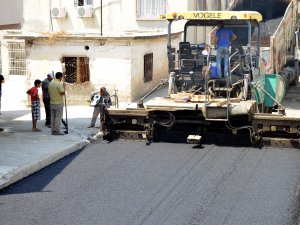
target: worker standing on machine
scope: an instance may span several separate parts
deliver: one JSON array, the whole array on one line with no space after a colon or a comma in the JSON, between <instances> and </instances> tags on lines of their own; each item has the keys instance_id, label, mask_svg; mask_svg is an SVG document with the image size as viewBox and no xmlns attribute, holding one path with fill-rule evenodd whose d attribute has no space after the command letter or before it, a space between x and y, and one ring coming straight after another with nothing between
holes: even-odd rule
<instances>
[{"instance_id":1,"label":"worker standing on machine","mask_svg":"<svg viewBox=\"0 0 300 225\"><path fill-rule=\"evenodd\" d=\"M218 21L218 29L216 33L215 41L215 45L217 50L217 54L216 58L217 62L217 68L218 78L222 78L222 72L221 63L223 57L224 59L224 77L226 77L229 71L229 47L231 44L237 37L230 29L224 27L224 21Z\"/></svg>"}]
</instances>

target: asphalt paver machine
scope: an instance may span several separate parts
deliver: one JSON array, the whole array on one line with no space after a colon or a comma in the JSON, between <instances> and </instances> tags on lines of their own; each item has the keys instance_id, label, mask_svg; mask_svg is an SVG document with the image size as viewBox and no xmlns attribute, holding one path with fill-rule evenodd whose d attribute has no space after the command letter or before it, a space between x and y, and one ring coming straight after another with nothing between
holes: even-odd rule
<instances>
[{"instance_id":1,"label":"asphalt paver machine","mask_svg":"<svg viewBox=\"0 0 300 225\"><path fill-rule=\"evenodd\" d=\"M258 123L254 128L252 119L254 115L267 112L267 107L256 99L263 96L270 99L272 105L269 107L269 111L277 110L278 114L284 114L284 110L280 103L283 94L278 94L279 97L270 94L272 88L258 82L258 78L266 76L260 72L260 24L262 17L260 13L253 11L190 11L186 12L171 12L160 16L168 21L167 54L169 65L168 92L167 96L155 97L146 102L140 101L136 108L128 108L108 109L105 117L104 126L106 139L122 138L127 139L145 139L149 143L156 141L199 143L254 145L260 144L263 136ZM226 27L234 30L238 28L239 32L235 34L239 37L245 37L242 41L236 40L231 47L229 59L229 72L221 78L216 77L216 50L214 44L214 29L220 20L224 21ZM188 39L190 30L196 27L208 27L213 30L207 43L193 43ZM178 21L185 21L183 33L183 40L176 46L172 46L172 24ZM282 80L277 77L275 82L281 84ZM298 138L297 131L294 139Z\"/></svg>"}]
</instances>

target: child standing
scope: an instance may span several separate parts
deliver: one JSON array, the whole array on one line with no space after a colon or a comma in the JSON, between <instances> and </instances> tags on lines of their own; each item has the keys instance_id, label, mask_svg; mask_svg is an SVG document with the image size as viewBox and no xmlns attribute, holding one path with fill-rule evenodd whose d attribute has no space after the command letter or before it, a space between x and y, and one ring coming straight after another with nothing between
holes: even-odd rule
<instances>
[{"instance_id":1,"label":"child standing","mask_svg":"<svg viewBox=\"0 0 300 225\"><path fill-rule=\"evenodd\" d=\"M34 87L33 87L26 92L27 94L31 96L31 103L32 121L32 131L34 132L38 132L42 130L36 128L37 122L37 120L40 120L40 101L38 93L38 88L41 87L41 80L38 80L38 79L34 81Z\"/></svg>"}]
</instances>

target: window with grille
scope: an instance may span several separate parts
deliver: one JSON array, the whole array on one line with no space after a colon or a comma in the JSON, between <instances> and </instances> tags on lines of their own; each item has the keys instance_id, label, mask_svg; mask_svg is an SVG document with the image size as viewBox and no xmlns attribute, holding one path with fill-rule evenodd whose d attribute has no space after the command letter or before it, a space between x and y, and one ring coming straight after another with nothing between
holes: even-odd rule
<instances>
[{"instance_id":1,"label":"window with grille","mask_svg":"<svg viewBox=\"0 0 300 225\"><path fill-rule=\"evenodd\" d=\"M148 82L152 80L153 76L153 53L148 53L150 54L145 54L144 57L144 82Z\"/></svg>"},{"instance_id":2,"label":"window with grille","mask_svg":"<svg viewBox=\"0 0 300 225\"><path fill-rule=\"evenodd\" d=\"M93 0L74 0L74 5L75 7L79 6L92 5L93 5Z\"/></svg>"},{"instance_id":3,"label":"window with grille","mask_svg":"<svg viewBox=\"0 0 300 225\"><path fill-rule=\"evenodd\" d=\"M140 19L158 19L160 15L166 13L166 0L136 0L136 17Z\"/></svg>"},{"instance_id":4,"label":"window with grille","mask_svg":"<svg viewBox=\"0 0 300 225\"><path fill-rule=\"evenodd\" d=\"M26 66L25 47L25 42L8 42L9 63L9 74L12 75L26 75Z\"/></svg>"},{"instance_id":5,"label":"window with grille","mask_svg":"<svg viewBox=\"0 0 300 225\"><path fill-rule=\"evenodd\" d=\"M88 57L87 57L65 57L64 56L63 61L65 64L65 82L75 84L86 83L84 82L90 81L89 59Z\"/></svg>"}]
</instances>

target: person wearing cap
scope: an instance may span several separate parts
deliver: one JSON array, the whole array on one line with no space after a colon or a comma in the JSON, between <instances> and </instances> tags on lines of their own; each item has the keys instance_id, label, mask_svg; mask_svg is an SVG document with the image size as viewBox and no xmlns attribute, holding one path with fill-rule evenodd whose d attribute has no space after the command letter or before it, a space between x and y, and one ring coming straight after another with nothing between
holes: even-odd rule
<instances>
[{"instance_id":1,"label":"person wearing cap","mask_svg":"<svg viewBox=\"0 0 300 225\"><path fill-rule=\"evenodd\" d=\"M97 93L92 94L91 99L92 101L90 105L94 107L93 113L90 125L89 124L88 128L92 128L95 127L95 124L98 117L100 114L100 131L102 131L103 127L102 128L103 119L103 115L104 111L112 105L111 99L110 96L105 87L101 87L99 92Z\"/></svg>"},{"instance_id":2,"label":"person wearing cap","mask_svg":"<svg viewBox=\"0 0 300 225\"><path fill-rule=\"evenodd\" d=\"M50 83L53 79L53 73L48 73L46 78L42 81L42 89L43 101L45 109L46 119L45 125L49 127L50 129L51 125L51 117L50 100L50 96L48 91L48 87Z\"/></svg>"},{"instance_id":3,"label":"person wearing cap","mask_svg":"<svg viewBox=\"0 0 300 225\"><path fill-rule=\"evenodd\" d=\"M217 55L216 59L217 63L217 68L218 78L222 78L221 60L224 58L224 74L225 78L228 75L229 71L229 48L231 44L237 37L230 29L224 27L224 21L218 21L218 29L216 33L215 41L215 45L217 50Z\"/></svg>"}]
</instances>

